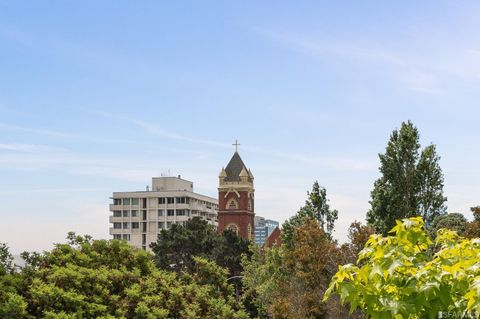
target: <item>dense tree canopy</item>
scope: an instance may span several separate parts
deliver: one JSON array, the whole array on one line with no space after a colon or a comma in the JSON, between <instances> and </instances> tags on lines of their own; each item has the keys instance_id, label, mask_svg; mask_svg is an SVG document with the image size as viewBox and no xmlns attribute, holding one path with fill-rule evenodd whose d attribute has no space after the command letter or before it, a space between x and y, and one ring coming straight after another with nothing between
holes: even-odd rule
<instances>
[{"instance_id":1,"label":"dense tree canopy","mask_svg":"<svg viewBox=\"0 0 480 319\"><path fill-rule=\"evenodd\" d=\"M375 181L374 188L371 193L371 208L367 213L367 222L384 235L395 225L397 219L416 216L420 214L429 226L435 217L446 213L446 199L443 195L443 174L439 164L440 157L437 155L435 145L429 145L419 153L420 149L418 129L409 121L402 123L400 130L394 130L391 135L384 154L379 154L381 177Z\"/></svg>"},{"instance_id":2,"label":"dense tree canopy","mask_svg":"<svg viewBox=\"0 0 480 319\"><path fill-rule=\"evenodd\" d=\"M93 240L87 236L77 236L70 234L68 244L57 244L53 250L35 257L18 276L22 282L14 293L0 294L0 298L6 299L10 308L5 310L5 306L0 307L0 315L7 313L11 316L0 316L4 318L153 318L247 318L246 314L234 300L233 287L227 283L228 271L207 260L200 258L193 258L192 273L166 272L157 268L150 253L134 248L123 241L113 240Z\"/></svg>"},{"instance_id":3,"label":"dense tree canopy","mask_svg":"<svg viewBox=\"0 0 480 319\"><path fill-rule=\"evenodd\" d=\"M214 228L205 221L197 217L195 217L185 222L185 225L173 224L169 230L162 230L159 234L157 242L153 243L151 247L155 255L155 259L156 263L161 269L177 271L193 271L194 265L193 256L208 258L212 256L214 248L218 241L218 237Z\"/></svg>"},{"instance_id":4,"label":"dense tree canopy","mask_svg":"<svg viewBox=\"0 0 480 319\"><path fill-rule=\"evenodd\" d=\"M238 275L242 271L241 264L241 255L250 253L248 247L249 243L233 232L228 230L220 234L216 232L213 226L198 217L194 217L186 222L185 225L174 225L168 230L162 230L158 237L157 242L151 245L155 258L156 263L161 269L177 271L183 271L192 272L195 264L193 258L196 256L206 258L216 262L219 266L227 268L231 276Z\"/></svg>"},{"instance_id":5,"label":"dense tree canopy","mask_svg":"<svg viewBox=\"0 0 480 319\"><path fill-rule=\"evenodd\" d=\"M243 264L244 268L244 282L247 295L254 295L254 301L259 309L260 318L292 319L309 318L349 318L347 309L339 305L336 300L331 300L326 303L320 302L333 275L337 269L338 265L346 261L343 249L339 248L336 243L330 240L321 227L319 222L310 218L306 218L303 223L295 228L294 236L291 247L284 245L264 250L254 246L252 258L244 258Z\"/></svg>"}]
</instances>

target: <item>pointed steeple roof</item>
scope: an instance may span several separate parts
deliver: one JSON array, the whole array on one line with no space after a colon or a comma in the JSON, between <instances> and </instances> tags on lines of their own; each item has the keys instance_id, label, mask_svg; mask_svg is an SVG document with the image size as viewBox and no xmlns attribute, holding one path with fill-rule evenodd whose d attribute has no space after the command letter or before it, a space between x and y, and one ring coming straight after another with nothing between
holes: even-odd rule
<instances>
[{"instance_id":1,"label":"pointed steeple roof","mask_svg":"<svg viewBox=\"0 0 480 319\"><path fill-rule=\"evenodd\" d=\"M227 176L225 177L225 181L240 181L240 176L242 172L247 173L249 178L251 179L253 177L243 162L238 152L235 152L231 159L225 168L225 171Z\"/></svg>"}]
</instances>

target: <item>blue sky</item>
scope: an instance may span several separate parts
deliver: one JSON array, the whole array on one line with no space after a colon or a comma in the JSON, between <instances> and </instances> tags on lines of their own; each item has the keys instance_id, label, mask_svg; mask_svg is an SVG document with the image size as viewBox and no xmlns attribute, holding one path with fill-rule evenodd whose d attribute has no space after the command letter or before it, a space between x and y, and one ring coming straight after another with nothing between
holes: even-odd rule
<instances>
[{"instance_id":1,"label":"blue sky","mask_svg":"<svg viewBox=\"0 0 480 319\"><path fill-rule=\"evenodd\" d=\"M302 204L314 180L326 187L331 206L340 211L335 236L344 241L350 221L364 219L373 182L378 176L378 153L384 150L389 134L404 121L411 119L421 132L421 144L435 143L442 158L449 212L458 211L471 218L468 207L480 204L479 131L480 71L480 3L473 1L236 1L173 1L167 2L71 1L34 2L0 1L0 197L1 203L0 242L7 242L13 251L49 249L53 242L61 242L69 230L91 234L97 238L108 238L108 205L111 192L143 190L152 177L168 171L194 181L195 191L216 197L217 175L232 155L234 139L240 140L240 154L255 176L257 214L282 221L295 213Z\"/></svg>"}]
</instances>

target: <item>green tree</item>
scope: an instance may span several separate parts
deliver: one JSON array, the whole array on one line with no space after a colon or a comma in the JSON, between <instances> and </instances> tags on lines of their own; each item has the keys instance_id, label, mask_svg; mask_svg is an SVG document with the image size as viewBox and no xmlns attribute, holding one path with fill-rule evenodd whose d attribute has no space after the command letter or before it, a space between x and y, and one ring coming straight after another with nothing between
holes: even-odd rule
<instances>
[{"instance_id":1,"label":"green tree","mask_svg":"<svg viewBox=\"0 0 480 319\"><path fill-rule=\"evenodd\" d=\"M307 199L304 206L300 208L296 215L287 220L282 226L282 243L291 247L296 227L303 224L306 218L310 218L316 220L325 233L328 238L331 239L335 221L338 219L338 211L330 208L327 197L326 190L325 188L319 185L318 181L314 181L311 192L307 192Z\"/></svg>"},{"instance_id":2,"label":"green tree","mask_svg":"<svg viewBox=\"0 0 480 319\"><path fill-rule=\"evenodd\" d=\"M211 258L214 261L220 266L225 268L229 270L229 276L235 276L240 275L243 270L241 263L243 254L248 258L251 254L249 247L250 242L240 237L234 232L230 230L226 230L221 234L219 235L219 239L217 240L217 244L214 248Z\"/></svg>"},{"instance_id":3,"label":"green tree","mask_svg":"<svg viewBox=\"0 0 480 319\"><path fill-rule=\"evenodd\" d=\"M418 191L417 197L418 199L418 214L423 217L424 220L428 226L432 223L435 217L445 214L447 208L445 205L447 198L443 196L443 192L444 180L443 173L439 164L440 157L436 152L436 146L432 144L424 148L421 153L417 167L418 181L417 179Z\"/></svg>"},{"instance_id":4,"label":"green tree","mask_svg":"<svg viewBox=\"0 0 480 319\"><path fill-rule=\"evenodd\" d=\"M20 283L21 279L19 274L15 272L15 266L13 262L13 257L9 251L8 247L5 243L0 243L0 318L25 318L27 314L26 311L27 305L24 299L18 293L20 290Z\"/></svg>"},{"instance_id":5,"label":"green tree","mask_svg":"<svg viewBox=\"0 0 480 319\"><path fill-rule=\"evenodd\" d=\"M226 282L227 271L207 260L199 258L193 260L192 273L167 272L157 268L150 253L132 247L123 241L113 240L93 240L88 236L77 236L71 233L66 244L57 244L53 250L33 257L34 265L28 265L28 284L22 293L30 316L36 318L185 318L247 318L246 314L233 298L233 287Z\"/></svg>"},{"instance_id":6,"label":"green tree","mask_svg":"<svg viewBox=\"0 0 480 319\"><path fill-rule=\"evenodd\" d=\"M258 314L258 318L267 318L271 312L271 307L275 300L279 297L281 284L288 280L288 274L286 270L283 266L285 257L285 246L275 247L265 249L254 244L250 246L252 254L250 258L243 256L242 260L243 272L243 283L244 287L243 300L252 299Z\"/></svg>"},{"instance_id":7,"label":"green tree","mask_svg":"<svg viewBox=\"0 0 480 319\"><path fill-rule=\"evenodd\" d=\"M467 227L468 222L464 215L459 213L449 213L451 214L441 215L436 217L433 221L431 227L432 234L436 234L438 230L444 228L456 231L459 235L463 235Z\"/></svg>"},{"instance_id":8,"label":"green tree","mask_svg":"<svg viewBox=\"0 0 480 319\"><path fill-rule=\"evenodd\" d=\"M8 274L9 273L13 273L15 269L15 266L13 262L13 257L9 251L8 246L4 243L0 243L0 275Z\"/></svg>"},{"instance_id":9,"label":"green tree","mask_svg":"<svg viewBox=\"0 0 480 319\"><path fill-rule=\"evenodd\" d=\"M307 217L303 224L298 226L295 231L291 248L284 245L264 250L257 247L251 247L254 251L251 259L244 258L244 282L247 294L254 296L254 302L258 305L260 318L290 319L317 318L348 318L348 310L338 304L336 300L330 300L326 303L319 302L322 298L332 277L336 271L339 264L343 262L342 250L334 242L330 240L316 220Z\"/></svg>"},{"instance_id":10,"label":"green tree","mask_svg":"<svg viewBox=\"0 0 480 319\"><path fill-rule=\"evenodd\" d=\"M214 261L220 266L228 269L230 276L238 275L242 272L241 261L241 254L249 254L248 241L243 239L233 232L228 230L222 233L218 233L214 228L205 221L198 217L194 217L186 222L183 226L174 224L169 230L162 230L158 237L157 242L151 244L151 248L155 255L155 260L158 267L165 270L174 271L181 271L192 272L195 267L194 257L202 257Z\"/></svg>"},{"instance_id":11,"label":"green tree","mask_svg":"<svg viewBox=\"0 0 480 319\"><path fill-rule=\"evenodd\" d=\"M352 310L357 309L364 311L368 318L394 319L419 318L437 318L439 312L455 313L460 317L473 312L480 315L480 269L479 265L480 245L478 239L467 239L459 237L456 232L445 229L438 230L435 242L432 242L421 217L413 217L399 222L391 231L391 236L372 235L359 255L359 265L349 264L341 266L333 278L325 295L324 301L333 293L339 296L342 303L348 303Z\"/></svg>"},{"instance_id":12,"label":"green tree","mask_svg":"<svg viewBox=\"0 0 480 319\"><path fill-rule=\"evenodd\" d=\"M185 225L173 224L169 230L162 230L158 236L157 242L151 244L151 248L155 255L155 262L159 268L172 271L185 271L192 272L194 268L194 262L193 257L196 256L206 258L211 258L214 248L218 243L219 238L213 226L208 224L208 222L198 217L194 217L186 221Z\"/></svg>"},{"instance_id":13,"label":"green tree","mask_svg":"<svg viewBox=\"0 0 480 319\"><path fill-rule=\"evenodd\" d=\"M375 181L374 188L371 193L371 208L367 213L367 222L384 235L395 225L395 220L414 216L421 215L429 226L435 217L446 213L446 199L443 195L443 174L439 165L440 157L437 155L435 145L429 145L420 152L419 135L417 128L409 121L402 123L400 130L394 130L391 135L384 154L379 154L381 177Z\"/></svg>"}]
</instances>

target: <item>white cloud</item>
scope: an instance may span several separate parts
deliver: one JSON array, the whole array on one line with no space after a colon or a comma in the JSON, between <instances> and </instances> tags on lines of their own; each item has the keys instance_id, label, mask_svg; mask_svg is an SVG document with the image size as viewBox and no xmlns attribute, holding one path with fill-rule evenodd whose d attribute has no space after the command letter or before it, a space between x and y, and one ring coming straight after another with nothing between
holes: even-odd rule
<instances>
[{"instance_id":1,"label":"white cloud","mask_svg":"<svg viewBox=\"0 0 480 319\"><path fill-rule=\"evenodd\" d=\"M414 92L431 95L436 95L449 93L448 89L460 79L477 83L480 78L480 50L474 48L466 49L458 47L447 46L443 43L426 43L430 39L423 39L422 46L415 44L419 47L414 49L414 53L403 50L395 52L383 46L372 43L366 43L359 45L336 43L319 38L306 37L304 35L258 28L253 30L261 36L278 43L289 49L317 57L346 61L356 64L373 65L372 71L383 70L380 74ZM385 66L388 66L388 72L385 72ZM419 50L423 54L418 54Z\"/></svg>"},{"instance_id":2,"label":"white cloud","mask_svg":"<svg viewBox=\"0 0 480 319\"><path fill-rule=\"evenodd\" d=\"M280 158L311 165L319 167L327 167L331 169L342 170L351 170L368 171L376 169L376 160L355 158L345 157L346 156L330 157L321 156L314 154L304 154L293 152L284 152L263 147L257 147L253 145L242 147L242 149L253 153L262 154L277 158ZM143 129L147 132L168 139L182 141L195 144L203 145L207 145L224 148L232 148L231 144L206 139L202 139L184 135L171 131L167 130L160 126L146 121L125 116L101 111L92 111L91 113L114 119L128 122Z\"/></svg>"},{"instance_id":3,"label":"white cloud","mask_svg":"<svg viewBox=\"0 0 480 319\"><path fill-rule=\"evenodd\" d=\"M168 131L154 124L150 123L140 120L133 119L129 121L135 125L145 130L150 133L163 137L170 139L184 141L198 144L202 144L220 147L226 148L230 148L231 145L214 141L184 136L174 132Z\"/></svg>"},{"instance_id":4,"label":"white cloud","mask_svg":"<svg viewBox=\"0 0 480 319\"><path fill-rule=\"evenodd\" d=\"M19 152L37 152L50 149L50 147L44 145L30 144L10 143L5 143L1 144L0 142L0 150L12 151Z\"/></svg>"},{"instance_id":5,"label":"white cloud","mask_svg":"<svg viewBox=\"0 0 480 319\"><path fill-rule=\"evenodd\" d=\"M433 75L433 74L414 71L412 72L406 73L405 78L406 85L412 90L414 91L431 94L444 94L445 92L440 86L438 77Z\"/></svg>"},{"instance_id":6,"label":"white cloud","mask_svg":"<svg viewBox=\"0 0 480 319\"><path fill-rule=\"evenodd\" d=\"M35 189L23 189L1 190L0 188L0 194L8 194L41 193L65 193L72 192L76 193L81 192L91 192L104 191L108 191L108 189L102 188L39 188Z\"/></svg>"},{"instance_id":7,"label":"white cloud","mask_svg":"<svg viewBox=\"0 0 480 319\"><path fill-rule=\"evenodd\" d=\"M99 136L90 136L82 134L75 134L58 131L51 130L40 128L32 128L15 125L8 124L4 123L0 123L0 130L8 131L12 132L22 132L41 135L59 138L92 142L95 143L132 143L126 140L113 138L107 138Z\"/></svg>"},{"instance_id":8,"label":"white cloud","mask_svg":"<svg viewBox=\"0 0 480 319\"><path fill-rule=\"evenodd\" d=\"M320 40L307 37L297 34L276 31L260 28L253 29L259 34L265 37L280 43L288 47L288 48L312 55L328 55L337 58L346 58L358 60L366 62L386 63L398 66L404 66L406 63L399 57L385 49L377 48L358 47L350 45L327 43L320 41Z\"/></svg>"}]
</instances>

